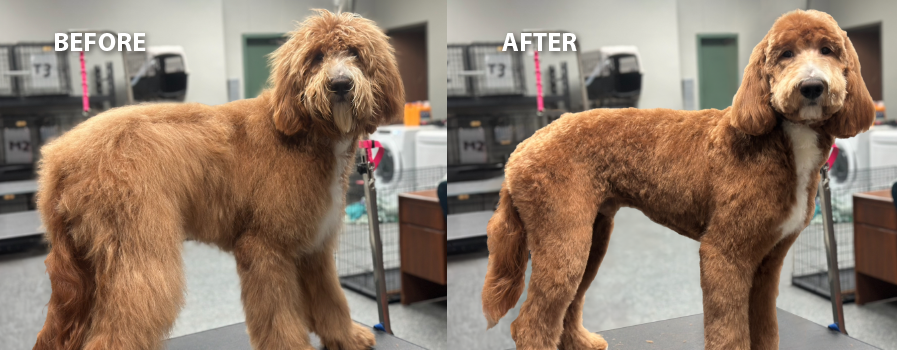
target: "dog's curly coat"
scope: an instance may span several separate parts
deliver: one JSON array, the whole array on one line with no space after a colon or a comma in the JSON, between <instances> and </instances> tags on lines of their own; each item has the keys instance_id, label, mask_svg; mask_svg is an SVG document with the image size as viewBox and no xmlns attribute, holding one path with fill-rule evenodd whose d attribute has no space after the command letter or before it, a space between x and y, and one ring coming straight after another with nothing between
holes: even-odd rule
<instances>
[{"instance_id":1,"label":"dog's curly coat","mask_svg":"<svg viewBox=\"0 0 897 350\"><path fill-rule=\"evenodd\" d=\"M678 111L659 109L596 110L566 115L520 144L509 160L498 207L488 226L489 265L482 296L484 313L491 327L515 304L522 292L528 253L532 259L532 275L527 299L510 329L518 349L606 349L607 343L598 335L587 332L581 321L584 295L606 251L616 211L624 205L642 210L649 218L685 236L700 241L701 285L703 292L706 349L778 349L778 333L775 308L780 269L788 249L812 216L819 173L834 139L850 137L869 128L874 118L874 105L861 77L859 61L850 41L831 16L818 11L797 11L784 14L754 49L732 107L722 110Z\"/></svg>"},{"instance_id":2,"label":"dog's curly coat","mask_svg":"<svg viewBox=\"0 0 897 350\"><path fill-rule=\"evenodd\" d=\"M366 349L375 344L371 331L353 323L335 271L333 253L343 217L344 196L358 138L399 116L405 95L388 37L371 21L347 13L335 14L321 10L305 21L271 57L270 88L257 97L217 106L194 104L159 104L117 108L90 119L43 148L39 182L38 204L52 249L45 263L53 286L47 318L33 349L159 349L183 303L182 240L191 239L216 245L235 254L251 345L260 349L310 349L308 331L316 332L329 349Z\"/></svg>"}]
</instances>

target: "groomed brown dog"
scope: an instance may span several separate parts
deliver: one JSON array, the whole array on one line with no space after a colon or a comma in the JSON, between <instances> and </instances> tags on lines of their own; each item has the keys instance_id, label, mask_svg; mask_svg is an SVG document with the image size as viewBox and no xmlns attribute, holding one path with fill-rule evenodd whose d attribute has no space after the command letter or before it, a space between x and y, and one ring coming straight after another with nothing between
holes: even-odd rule
<instances>
[{"instance_id":1,"label":"groomed brown dog","mask_svg":"<svg viewBox=\"0 0 897 350\"><path fill-rule=\"evenodd\" d=\"M705 345L707 349L778 349L778 338L775 305L781 265L789 247L811 218L820 170L835 138L850 137L869 128L874 118L874 105L860 75L860 64L850 41L831 16L818 11L797 11L784 14L754 49L732 107L723 110L679 111L659 109L594 110L562 117L520 144L509 160L497 210L488 225L489 265L482 296L484 313L491 328L514 305L522 293L528 253L532 258L532 274L527 299L510 329L518 349L607 349L607 344L600 335L590 333L581 325L583 299L606 251L616 211L623 206L638 208L654 221L700 243L701 281L704 307Z\"/></svg>"},{"instance_id":2,"label":"groomed brown dog","mask_svg":"<svg viewBox=\"0 0 897 350\"><path fill-rule=\"evenodd\" d=\"M367 349L376 343L371 331L353 323L335 271L333 253L342 221L345 193L358 139L399 115L405 95L388 37L370 21L347 13L335 14L319 9L317 16L309 17L271 57L271 88L256 98L215 106L195 104L160 104L118 108L91 118L44 148L39 183L38 204L52 249L45 263L53 286L47 318L34 349L159 349L183 303L182 240L192 239L215 245L235 255L242 288L242 297L251 344L258 349L310 349L308 331L316 332L328 349Z\"/></svg>"}]
</instances>

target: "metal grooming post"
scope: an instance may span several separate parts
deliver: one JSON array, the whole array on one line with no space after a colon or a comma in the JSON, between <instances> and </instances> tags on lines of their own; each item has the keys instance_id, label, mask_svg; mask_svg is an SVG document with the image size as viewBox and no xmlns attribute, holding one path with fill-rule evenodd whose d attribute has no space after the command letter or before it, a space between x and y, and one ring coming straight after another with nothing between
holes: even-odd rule
<instances>
[{"instance_id":1,"label":"metal grooming post","mask_svg":"<svg viewBox=\"0 0 897 350\"><path fill-rule=\"evenodd\" d=\"M385 276L383 263L382 244L380 235L375 183L375 178L371 175L373 174L374 166L370 159L365 154L362 158L362 163L358 163L358 170L363 177L365 197L365 202L369 221L371 252L372 250L376 297L380 324L374 326L375 329L381 326L383 331L392 334L389 315Z\"/></svg>"},{"instance_id":2,"label":"metal grooming post","mask_svg":"<svg viewBox=\"0 0 897 350\"><path fill-rule=\"evenodd\" d=\"M838 264L837 245L835 238L832 215L830 187L829 186L828 164L824 164L821 170L821 182L818 188L818 193L823 222L825 248L827 253L828 271L833 316L835 323L828 327L847 335L844 317Z\"/></svg>"}]
</instances>

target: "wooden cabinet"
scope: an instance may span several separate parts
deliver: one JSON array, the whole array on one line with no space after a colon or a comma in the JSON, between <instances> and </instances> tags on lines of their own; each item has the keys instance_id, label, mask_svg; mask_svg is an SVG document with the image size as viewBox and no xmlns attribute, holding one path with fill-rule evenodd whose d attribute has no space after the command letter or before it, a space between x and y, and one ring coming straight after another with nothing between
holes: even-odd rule
<instances>
[{"instance_id":1,"label":"wooden cabinet","mask_svg":"<svg viewBox=\"0 0 897 350\"><path fill-rule=\"evenodd\" d=\"M890 190L885 190L853 194L854 210L854 239L856 267L856 303L861 304L889 298L897 297L897 212Z\"/></svg>"},{"instance_id":2,"label":"wooden cabinet","mask_svg":"<svg viewBox=\"0 0 897 350\"><path fill-rule=\"evenodd\" d=\"M401 300L404 305L420 301L445 297L447 289L446 260L446 221L435 190L405 193L399 195L399 207L401 271Z\"/></svg>"}]
</instances>

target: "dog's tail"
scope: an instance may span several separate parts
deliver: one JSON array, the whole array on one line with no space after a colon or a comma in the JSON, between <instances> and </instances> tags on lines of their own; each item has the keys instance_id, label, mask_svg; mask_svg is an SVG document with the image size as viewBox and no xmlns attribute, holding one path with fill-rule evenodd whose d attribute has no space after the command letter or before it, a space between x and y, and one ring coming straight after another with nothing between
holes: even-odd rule
<instances>
[{"instance_id":1,"label":"dog's tail","mask_svg":"<svg viewBox=\"0 0 897 350\"><path fill-rule=\"evenodd\" d=\"M488 224L487 230L488 238L488 246L490 254L487 273L482 294L483 311L488 323L487 329L492 327L516 304L522 293L525 281L525 272L528 259L528 251L526 243L526 235L522 221L512 202L510 192L505 184L501 189L498 207Z\"/></svg>"},{"instance_id":2,"label":"dog's tail","mask_svg":"<svg viewBox=\"0 0 897 350\"><path fill-rule=\"evenodd\" d=\"M90 323L90 315L95 295L94 268L84 256L82 251L76 247L62 214L58 213L55 208L59 198L55 182L51 184L42 183L41 193L38 193L38 205L41 210L47 238L52 248L45 262L51 283L52 292L47 309L47 317L43 328L38 335L34 350L46 350L53 349L76 350L83 347Z\"/></svg>"}]
</instances>

